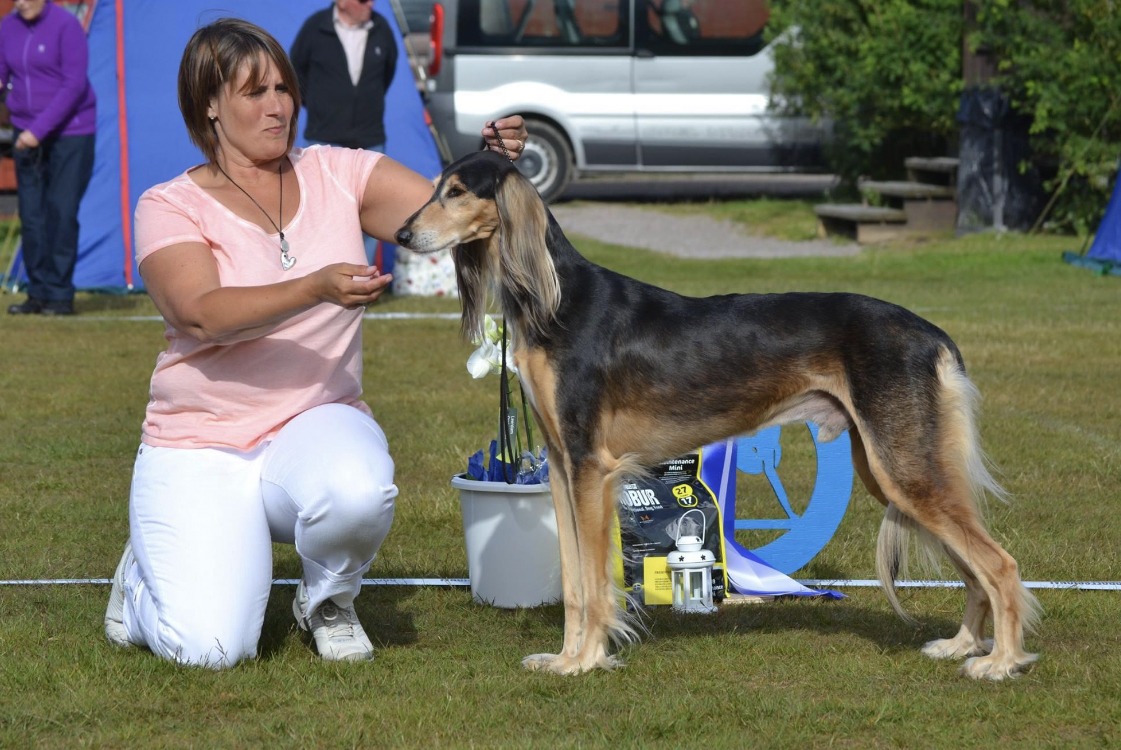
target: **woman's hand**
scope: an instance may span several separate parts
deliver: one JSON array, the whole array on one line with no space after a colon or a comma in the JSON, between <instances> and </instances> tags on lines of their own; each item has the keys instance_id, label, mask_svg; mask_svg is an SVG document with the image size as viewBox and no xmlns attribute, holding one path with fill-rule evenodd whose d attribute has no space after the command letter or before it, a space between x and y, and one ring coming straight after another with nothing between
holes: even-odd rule
<instances>
[{"instance_id":1,"label":"woman's hand","mask_svg":"<svg viewBox=\"0 0 1121 750\"><path fill-rule=\"evenodd\" d=\"M348 309L355 309L372 303L378 299L392 280L392 275L380 273L376 266L367 266L348 263L338 263L324 267L309 276L317 300L321 302L329 302Z\"/></svg>"},{"instance_id":2,"label":"woman's hand","mask_svg":"<svg viewBox=\"0 0 1121 750\"><path fill-rule=\"evenodd\" d=\"M29 150L39 147L40 143L39 139L29 130L22 130L13 147L20 150Z\"/></svg>"},{"instance_id":3,"label":"woman's hand","mask_svg":"<svg viewBox=\"0 0 1121 750\"><path fill-rule=\"evenodd\" d=\"M487 148L501 154L505 155L500 140L512 160L518 160L524 151L525 143L528 136L524 120L521 115L513 115L496 121L488 122L484 127L482 134Z\"/></svg>"}]
</instances>

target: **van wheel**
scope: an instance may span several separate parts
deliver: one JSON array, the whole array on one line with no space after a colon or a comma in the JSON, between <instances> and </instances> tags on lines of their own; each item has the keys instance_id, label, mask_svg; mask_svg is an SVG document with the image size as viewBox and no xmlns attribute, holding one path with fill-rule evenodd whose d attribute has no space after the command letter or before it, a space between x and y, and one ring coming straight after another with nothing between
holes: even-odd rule
<instances>
[{"instance_id":1,"label":"van wheel","mask_svg":"<svg viewBox=\"0 0 1121 750\"><path fill-rule=\"evenodd\" d=\"M546 202L552 201L562 193L570 180L573 170L573 156L566 139L558 129L543 121L526 119L526 126L529 136L526 142L524 152L516 162L516 166L523 175L528 178Z\"/></svg>"}]
</instances>

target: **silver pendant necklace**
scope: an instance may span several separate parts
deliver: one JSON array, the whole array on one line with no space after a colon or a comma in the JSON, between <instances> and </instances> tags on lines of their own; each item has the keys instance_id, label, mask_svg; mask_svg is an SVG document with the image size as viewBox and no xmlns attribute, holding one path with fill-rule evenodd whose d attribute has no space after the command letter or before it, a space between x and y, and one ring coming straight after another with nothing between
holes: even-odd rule
<instances>
[{"instance_id":1,"label":"silver pendant necklace","mask_svg":"<svg viewBox=\"0 0 1121 750\"><path fill-rule=\"evenodd\" d=\"M287 271L295 265L297 258L289 255L290 247L284 233L271 218L265 209L243 188L230 177L215 160L215 165L222 174L236 187L242 192L259 208L271 225L275 228L279 235L279 245L281 253L281 265L283 270ZM278 167L278 176L280 180L280 191L279 204L280 220L283 221L283 180L282 173L283 161Z\"/></svg>"}]
</instances>

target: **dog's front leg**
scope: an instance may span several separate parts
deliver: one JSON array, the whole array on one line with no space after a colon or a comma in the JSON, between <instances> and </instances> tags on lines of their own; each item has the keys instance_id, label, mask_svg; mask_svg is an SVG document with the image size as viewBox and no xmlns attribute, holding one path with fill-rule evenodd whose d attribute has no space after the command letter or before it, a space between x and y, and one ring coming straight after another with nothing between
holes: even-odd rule
<instances>
[{"instance_id":1,"label":"dog's front leg","mask_svg":"<svg viewBox=\"0 0 1121 750\"><path fill-rule=\"evenodd\" d=\"M617 485L614 479L609 479L607 470L599 459L589 459L581 465L574 479L573 501L579 542L584 601L584 615L579 652L571 664L564 665L566 673L584 672L596 669L612 669L622 664L609 653L609 635L619 629L619 606L609 566L612 549L611 536L615 514Z\"/></svg>"},{"instance_id":2,"label":"dog's front leg","mask_svg":"<svg viewBox=\"0 0 1121 750\"><path fill-rule=\"evenodd\" d=\"M584 597L580 558L580 547L570 483L565 472L563 456L550 446L549 451L551 458L550 482L557 522L560 551L562 590L565 610L564 642L560 654L536 654L525 657L522 664L528 669L558 671L554 665L557 661L570 662L581 649L584 614Z\"/></svg>"},{"instance_id":3,"label":"dog's front leg","mask_svg":"<svg viewBox=\"0 0 1121 750\"><path fill-rule=\"evenodd\" d=\"M578 564L562 562L566 578L580 595L582 606L566 607L565 649L561 654L531 657L526 660L526 665L560 674L575 674L597 669L612 669L620 663L608 653L609 634L618 624L615 590L608 570L614 502L613 482L608 481L607 472L597 459L589 459L576 467L567 481L571 489L571 516L574 523L575 543L567 546L562 543L562 555L578 555Z\"/></svg>"}]
</instances>

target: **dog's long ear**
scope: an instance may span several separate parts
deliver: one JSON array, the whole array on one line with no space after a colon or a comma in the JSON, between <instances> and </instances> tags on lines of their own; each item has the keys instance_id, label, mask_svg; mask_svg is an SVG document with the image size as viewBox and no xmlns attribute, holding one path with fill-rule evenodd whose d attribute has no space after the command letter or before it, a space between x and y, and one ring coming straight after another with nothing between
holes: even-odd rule
<instances>
[{"instance_id":1,"label":"dog's long ear","mask_svg":"<svg viewBox=\"0 0 1121 750\"><path fill-rule=\"evenodd\" d=\"M560 284L546 241L547 222L545 206L532 184L515 169L509 171L497 189L496 199L500 228L500 271L503 296L510 295L518 308L524 313L523 325L531 336L542 335L555 316L560 303Z\"/></svg>"},{"instance_id":2,"label":"dog's long ear","mask_svg":"<svg viewBox=\"0 0 1121 750\"><path fill-rule=\"evenodd\" d=\"M482 325L486 309L489 254L487 249L493 238L488 238L473 241L456 247L452 250L462 311L461 322L461 334L465 340L470 341L483 331Z\"/></svg>"}]
</instances>

